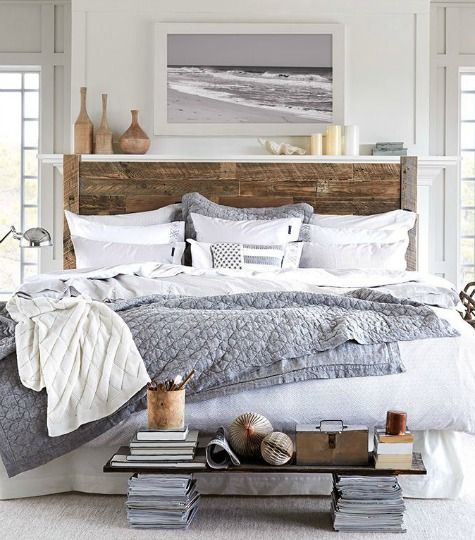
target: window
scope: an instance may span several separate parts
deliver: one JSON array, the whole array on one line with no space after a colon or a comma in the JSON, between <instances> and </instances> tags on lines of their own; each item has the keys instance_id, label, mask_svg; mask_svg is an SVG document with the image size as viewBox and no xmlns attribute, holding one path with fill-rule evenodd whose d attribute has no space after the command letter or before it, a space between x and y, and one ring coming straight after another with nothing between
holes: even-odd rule
<instances>
[{"instance_id":1,"label":"window","mask_svg":"<svg viewBox=\"0 0 475 540\"><path fill-rule=\"evenodd\" d=\"M39 88L40 82L39 71L27 70L3 70L0 66L0 238L4 235L12 225L22 232L38 224L38 162L37 157L39 145ZM37 272L38 264L38 249L20 249L18 242L10 236L0 246L0 263L3 267L0 276L0 296L5 297L12 293L25 277Z\"/></svg>"},{"instance_id":2,"label":"window","mask_svg":"<svg viewBox=\"0 0 475 540\"><path fill-rule=\"evenodd\" d=\"M461 104L460 108L461 114L460 122L461 128L460 146L461 150L461 232L462 279L463 283L475 280L475 72L463 72L461 76Z\"/></svg>"}]
</instances>

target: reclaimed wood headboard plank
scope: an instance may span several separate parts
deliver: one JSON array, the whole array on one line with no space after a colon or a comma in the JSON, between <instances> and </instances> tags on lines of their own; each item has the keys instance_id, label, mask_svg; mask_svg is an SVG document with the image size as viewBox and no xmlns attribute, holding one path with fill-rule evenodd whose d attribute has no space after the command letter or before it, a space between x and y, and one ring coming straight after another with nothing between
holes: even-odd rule
<instances>
[{"instance_id":1,"label":"reclaimed wood headboard plank","mask_svg":"<svg viewBox=\"0 0 475 540\"><path fill-rule=\"evenodd\" d=\"M274 206L296 202L308 202L320 213L368 215L401 208L416 211L417 179L417 159L413 157L402 157L399 163L317 163L223 162L104 162L82 161L78 155L64 155L64 204L66 209L85 215L100 214L104 215L145 211L180 201L183 194L196 190L216 202L233 206L246 207ZM68 228L65 222L64 235L64 269L75 268L75 258ZM416 269L416 229L410 235L411 239L407 257L409 269Z\"/></svg>"}]
</instances>

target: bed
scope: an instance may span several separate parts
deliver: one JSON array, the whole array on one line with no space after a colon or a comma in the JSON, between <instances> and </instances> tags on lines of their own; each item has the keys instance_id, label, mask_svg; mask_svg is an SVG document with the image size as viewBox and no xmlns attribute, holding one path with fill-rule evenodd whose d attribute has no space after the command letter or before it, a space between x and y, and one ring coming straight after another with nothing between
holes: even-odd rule
<instances>
[{"instance_id":1,"label":"bed","mask_svg":"<svg viewBox=\"0 0 475 540\"><path fill-rule=\"evenodd\" d=\"M458 331L459 336L406 341L399 344L405 372L394 375L302 381L251 389L190 403L187 407L187 422L206 431L228 423L244 410L257 410L284 428L294 422L309 423L322 418L340 417L351 423L380 425L388 408L396 407L408 410L411 428L417 435L416 448L422 452L430 474L424 479L407 479L405 495L419 497L455 497L461 489L463 476L458 454L457 431L475 433L475 370L470 358L475 345L475 334L454 309L434 307L436 313ZM197 191L219 203L235 207L270 207L307 201L320 213L368 215L399 209L416 210L416 158L401 158L400 164L250 163L133 163L81 162L80 156L64 156L65 208L78 214L106 215L146 211L177 202L186 192ZM42 277L50 291L72 284L90 294L111 282L130 295L160 293L194 296L275 291L344 291L362 287L375 287L380 291L401 297L431 298L429 304L443 306L442 297L455 295L453 287L442 279L417 274L416 229L411 230L407 259L408 272L382 272L377 276L363 271L329 272L306 269L250 276L229 272L224 276L213 270L194 271L186 269L160 271L152 277L131 270L87 276L75 270L75 256L68 225L64 226L64 266L70 273ZM102 475L102 465L116 447L126 443L145 420L143 411L132 414L117 425L79 448L44 465L9 478L4 469L0 474L0 494L2 498L20 497L72 490L105 493L121 493L126 489L123 475ZM206 475L200 479L202 493L284 494L289 493L329 493L330 480L324 477L310 483L304 478L278 478L255 479L241 474L225 480Z\"/></svg>"}]
</instances>

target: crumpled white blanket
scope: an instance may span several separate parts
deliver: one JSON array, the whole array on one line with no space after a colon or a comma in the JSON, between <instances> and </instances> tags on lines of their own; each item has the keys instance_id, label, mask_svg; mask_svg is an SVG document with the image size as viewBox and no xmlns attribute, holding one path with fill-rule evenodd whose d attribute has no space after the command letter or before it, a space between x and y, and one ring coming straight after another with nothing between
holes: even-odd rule
<instances>
[{"instance_id":1,"label":"crumpled white blanket","mask_svg":"<svg viewBox=\"0 0 475 540\"><path fill-rule=\"evenodd\" d=\"M103 304L84 297L54 299L43 297L27 299L15 295L8 302L7 309L14 320L18 322L15 333L19 375L23 385L38 392L46 387L47 397L47 427L49 436L59 436L73 431L83 424L108 416L118 409L146 385L150 379L129 329L120 316Z\"/></svg>"}]
</instances>

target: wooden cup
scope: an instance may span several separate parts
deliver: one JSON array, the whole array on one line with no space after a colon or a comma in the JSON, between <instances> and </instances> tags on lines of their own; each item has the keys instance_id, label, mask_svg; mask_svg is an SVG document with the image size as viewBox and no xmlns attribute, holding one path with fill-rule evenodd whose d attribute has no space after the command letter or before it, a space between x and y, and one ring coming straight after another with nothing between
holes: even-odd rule
<instances>
[{"instance_id":1,"label":"wooden cup","mask_svg":"<svg viewBox=\"0 0 475 540\"><path fill-rule=\"evenodd\" d=\"M148 389L147 394L148 429L182 429L184 426L185 404L185 389L173 391L152 390Z\"/></svg>"}]
</instances>

